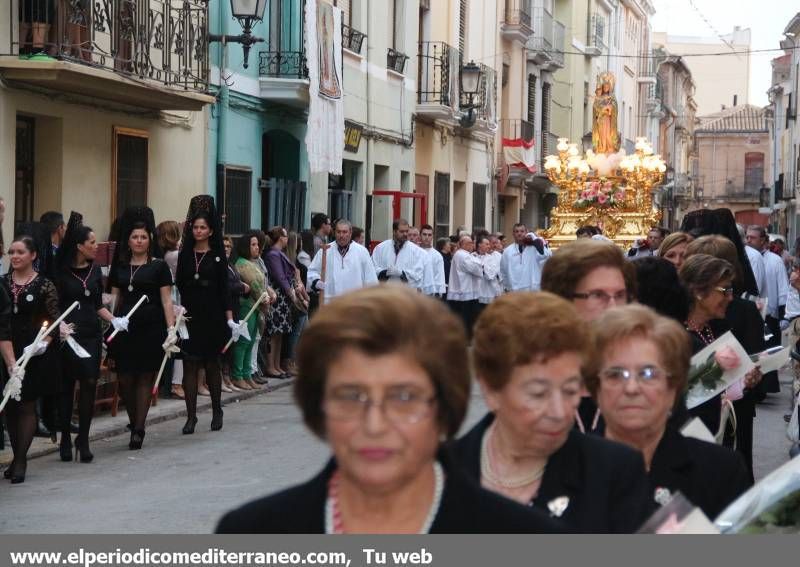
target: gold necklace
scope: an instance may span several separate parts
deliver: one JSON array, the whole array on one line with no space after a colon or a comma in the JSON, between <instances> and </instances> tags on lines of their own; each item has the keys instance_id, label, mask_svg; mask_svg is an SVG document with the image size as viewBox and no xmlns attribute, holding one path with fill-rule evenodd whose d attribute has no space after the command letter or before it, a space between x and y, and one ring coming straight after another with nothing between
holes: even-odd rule
<instances>
[{"instance_id":1,"label":"gold necklace","mask_svg":"<svg viewBox=\"0 0 800 567\"><path fill-rule=\"evenodd\" d=\"M486 433L483 437L481 447L481 477L493 485L504 488L512 489L516 489L528 486L542 478L546 467L546 463L537 469L523 476L516 478L503 478L495 472L492 462L491 452L489 446L490 438L495 430L494 424Z\"/></svg>"}]
</instances>

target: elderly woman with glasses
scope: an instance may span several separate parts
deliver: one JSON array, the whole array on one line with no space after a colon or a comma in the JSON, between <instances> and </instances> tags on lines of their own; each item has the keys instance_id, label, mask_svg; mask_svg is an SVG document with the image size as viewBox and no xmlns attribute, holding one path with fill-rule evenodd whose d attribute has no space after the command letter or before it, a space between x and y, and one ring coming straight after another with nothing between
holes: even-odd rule
<instances>
[{"instance_id":1,"label":"elderly woman with glasses","mask_svg":"<svg viewBox=\"0 0 800 567\"><path fill-rule=\"evenodd\" d=\"M640 526L648 509L646 503L647 484L642 456L636 451L596 436L583 435L574 428L575 412L580 400L584 364L592 358L591 333L570 303L554 294L520 292L502 296L486 308L476 326L473 344L473 357L479 381L490 412L456 444L457 454L466 471L486 488L561 518L570 530L582 533L632 533Z\"/></svg>"},{"instance_id":2,"label":"elderly woman with glasses","mask_svg":"<svg viewBox=\"0 0 800 567\"><path fill-rule=\"evenodd\" d=\"M625 305L635 297L637 289L635 268L618 247L609 241L586 239L579 239L563 246L557 250L544 266L541 283L541 289L558 295L572 302L582 320L590 322L596 319L607 309L621 305ZM592 399L584 392L576 418L576 426L583 432L595 432L601 435L603 428L603 421Z\"/></svg>"},{"instance_id":3,"label":"elderly woman with glasses","mask_svg":"<svg viewBox=\"0 0 800 567\"><path fill-rule=\"evenodd\" d=\"M631 305L605 312L594 324L598 368L587 375L587 387L597 401L606 423L605 438L631 446L643 454L649 481L649 498L653 504L665 505L678 490L710 518L714 518L751 485L741 457L728 449L692 438L684 437L669 418L686 386L691 352L690 340L680 324L640 305Z\"/></svg>"},{"instance_id":4,"label":"elderly woman with glasses","mask_svg":"<svg viewBox=\"0 0 800 567\"><path fill-rule=\"evenodd\" d=\"M298 347L298 375L294 394L309 430L330 444L334 457L317 476L305 483L247 505L225 516L217 529L225 533L528 533L560 531L560 526L539 510L531 509L480 488L451 463L439 445L456 434L464 418L471 390L464 326L439 302L401 286L383 286L354 291L321 308L301 337Z\"/></svg>"}]
</instances>

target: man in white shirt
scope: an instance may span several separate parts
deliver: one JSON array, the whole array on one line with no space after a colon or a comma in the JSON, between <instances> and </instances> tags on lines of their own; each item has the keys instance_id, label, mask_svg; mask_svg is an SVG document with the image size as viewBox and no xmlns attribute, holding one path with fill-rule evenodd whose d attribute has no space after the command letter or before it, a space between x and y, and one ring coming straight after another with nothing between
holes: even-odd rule
<instances>
[{"instance_id":1,"label":"man in white shirt","mask_svg":"<svg viewBox=\"0 0 800 567\"><path fill-rule=\"evenodd\" d=\"M393 222L393 237L377 245L373 251L372 258L376 273L379 281L398 282L406 283L414 288L422 291L424 286L425 259L423 251L416 245L408 241L409 223L404 219L398 219Z\"/></svg>"},{"instance_id":2,"label":"man in white shirt","mask_svg":"<svg viewBox=\"0 0 800 567\"><path fill-rule=\"evenodd\" d=\"M328 303L333 299L349 291L377 284L378 282L373 263L368 250L352 240L352 224L346 220L340 220L336 222L335 233L335 242L327 246L325 277L322 281L322 265L323 249L321 248L315 255L308 270L307 279L308 288L324 292L324 303Z\"/></svg>"},{"instance_id":3,"label":"man in white shirt","mask_svg":"<svg viewBox=\"0 0 800 567\"><path fill-rule=\"evenodd\" d=\"M522 223L516 223L513 228L514 243L510 245L504 250L501 262L501 275L505 289L512 291L538 291L540 287L542 267L552 253L546 242L534 233L528 232L526 226Z\"/></svg>"},{"instance_id":4,"label":"man in white shirt","mask_svg":"<svg viewBox=\"0 0 800 567\"><path fill-rule=\"evenodd\" d=\"M658 255L656 254L666 236L671 232L665 228L657 227L652 227L648 233L647 240L637 239L628 251L627 256L630 259L636 259L648 256Z\"/></svg>"},{"instance_id":5,"label":"man in white shirt","mask_svg":"<svg viewBox=\"0 0 800 567\"><path fill-rule=\"evenodd\" d=\"M433 295L434 279L432 263L431 257L426 252L423 256L423 282L421 290L427 295ZM408 240L412 243L421 248L421 232L419 228L413 226L409 227Z\"/></svg>"},{"instance_id":6,"label":"man in white shirt","mask_svg":"<svg viewBox=\"0 0 800 567\"><path fill-rule=\"evenodd\" d=\"M427 292L430 295L434 295L438 297L445 297L447 285L446 287L444 264L444 259L441 253L433 247L433 229L431 225L425 224L420 227L420 247L430 257L431 263L432 282Z\"/></svg>"},{"instance_id":7,"label":"man in white shirt","mask_svg":"<svg viewBox=\"0 0 800 567\"><path fill-rule=\"evenodd\" d=\"M479 301L480 281L483 277L483 266L480 260L472 254L474 250L474 244L471 236L465 235L459 238L458 248L454 254L451 265L447 297L448 302L453 310L461 317L469 336L471 336L472 328L479 309Z\"/></svg>"},{"instance_id":8,"label":"man in white shirt","mask_svg":"<svg viewBox=\"0 0 800 567\"><path fill-rule=\"evenodd\" d=\"M758 293L760 297L766 297L766 273L764 263L761 252L747 245L746 231L743 225L737 223L736 225L743 243L758 289Z\"/></svg>"},{"instance_id":9,"label":"man in white shirt","mask_svg":"<svg viewBox=\"0 0 800 567\"><path fill-rule=\"evenodd\" d=\"M783 319L789 291L788 279L783 260L768 249L769 238L765 228L757 225L748 226L746 235L747 245L760 252L764 262L766 287L765 291L768 301L766 324L773 336L768 342L768 346L779 346L781 342L780 320ZM767 393L775 393L780 392L777 372L764 375L763 382Z\"/></svg>"}]
</instances>

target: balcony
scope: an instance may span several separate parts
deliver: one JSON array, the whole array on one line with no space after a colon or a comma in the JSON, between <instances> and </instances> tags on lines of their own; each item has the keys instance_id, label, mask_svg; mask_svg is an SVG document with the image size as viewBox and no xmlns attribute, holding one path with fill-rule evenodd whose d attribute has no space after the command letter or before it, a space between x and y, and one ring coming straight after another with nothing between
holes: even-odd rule
<instances>
[{"instance_id":1,"label":"balcony","mask_svg":"<svg viewBox=\"0 0 800 567\"><path fill-rule=\"evenodd\" d=\"M271 30L266 42L266 50L259 52L259 77L260 95L262 99L294 107L305 108L309 102L309 78L306 54L304 48L304 27L301 14L292 10L281 14L281 27Z\"/></svg>"},{"instance_id":2,"label":"balcony","mask_svg":"<svg viewBox=\"0 0 800 567\"><path fill-rule=\"evenodd\" d=\"M517 41L524 45L533 34L531 15L531 4L530 0L505 0L505 13L503 22L501 26L501 33L504 38L510 41Z\"/></svg>"},{"instance_id":3,"label":"balcony","mask_svg":"<svg viewBox=\"0 0 800 567\"><path fill-rule=\"evenodd\" d=\"M638 74L638 78L637 79L639 83L646 83L655 84L657 79L657 72L660 62L658 58L656 58L652 52L644 52L640 54Z\"/></svg>"},{"instance_id":4,"label":"balcony","mask_svg":"<svg viewBox=\"0 0 800 567\"><path fill-rule=\"evenodd\" d=\"M501 119L499 122L502 137L506 139L520 139L526 142L530 142L534 140L535 134L534 124L528 121L520 119Z\"/></svg>"},{"instance_id":5,"label":"balcony","mask_svg":"<svg viewBox=\"0 0 800 567\"><path fill-rule=\"evenodd\" d=\"M389 48L387 52L387 69L400 74L404 74L406 63L410 57L392 48Z\"/></svg>"},{"instance_id":6,"label":"balcony","mask_svg":"<svg viewBox=\"0 0 800 567\"><path fill-rule=\"evenodd\" d=\"M342 24L342 48L356 54L361 54L363 42L366 37L366 35L352 27Z\"/></svg>"},{"instance_id":7,"label":"balcony","mask_svg":"<svg viewBox=\"0 0 800 567\"><path fill-rule=\"evenodd\" d=\"M534 10L534 36L528 41L528 58L538 65L549 65L553 60L553 49L554 29L552 13L543 7L536 7Z\"/></svg>"},{"instance_id":8,"label":"balcony","mask_svg":"<svg viewBox=\"0 0 800 567\"><path fill-rule=\"evenodd\" d=\"M443 42L420 42L418 50L418 96L417 115L431 120L442 119L454 119L455 105L458 100L458 90L457 86L459 74L460 54L458 50Z\"/></svg>"},{"instance_id":9,"label":"balcony","mask_svg":"<svg viewBox=\"0 0 800 567\"><path fill-rule=\"evenodd\" d=\"M563 68L565 64L565 28L564 24L558 21L554 21L553 26L553 42L552 59L549 70L554 71L560 68Z\"/></svg>"},{"instance_id":10,"label":"balcony","mask_svg":"<svg viewBox=\"0 0 800 567\"><path fill-rule=\"evenodd\" d=\"M204 0L105 0L60 2L57 9L37 12L42 0L0 0L0 13L4 14L0 28L0 74L7 83L79 95L151 110L199 110L214 100L208 93L208 6Z\"/></svg>"},{"instance_id":11,"label":"balcony","mask_svg":"<svg viewBox=\"0 0 800 567\"><path fill-rule=\"evenodd\" d=\"M590 56L598 56L607 50L606 37L606 16L596 13L590 16L588 24L586 54Z\"/></svg>"}]
</instances>

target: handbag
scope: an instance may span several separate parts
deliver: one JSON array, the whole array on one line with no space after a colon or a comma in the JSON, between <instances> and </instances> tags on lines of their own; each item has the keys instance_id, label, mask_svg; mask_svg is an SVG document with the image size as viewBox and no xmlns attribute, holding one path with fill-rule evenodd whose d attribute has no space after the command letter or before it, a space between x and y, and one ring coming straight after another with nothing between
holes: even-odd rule
<instances>
[{"instance_id":1,"label":"handbag","mask_svg":"<svg viewBox=\"0 0 800 567\"><path fill-rule=\"evenodd\" d=\"M799 414L800 410L800 394L797 395L789 423L787 427L787 438L793 443L800 443L800 418Z\"/></svg>"}]
</instances>

